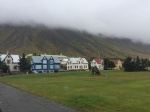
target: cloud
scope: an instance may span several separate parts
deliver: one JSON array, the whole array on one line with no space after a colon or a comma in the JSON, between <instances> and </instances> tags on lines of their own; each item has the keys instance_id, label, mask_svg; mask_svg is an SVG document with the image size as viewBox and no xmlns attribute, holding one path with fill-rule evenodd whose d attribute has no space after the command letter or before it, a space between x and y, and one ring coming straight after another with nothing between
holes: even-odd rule
<instances>
[{"instance_id":1,"label":"cloud","mask_svg":"<svg viewBox=\"0 0 150 112\"><path fill-rule=\"evenodd\" d=\"M150 13L149 15L150 9L150 1L148 0L0 0L0 24L6 24L8 23L16 25L36 25L41 24L51 28L59 27L70 28L74 28L80 30L85 30L91 33L103 33L108 35L112 35L122 37L126 37L130 38L134 40L138 40L146 43L150 43L150 30L149 32L150 24Z\"/></svg>"}]
</instances>

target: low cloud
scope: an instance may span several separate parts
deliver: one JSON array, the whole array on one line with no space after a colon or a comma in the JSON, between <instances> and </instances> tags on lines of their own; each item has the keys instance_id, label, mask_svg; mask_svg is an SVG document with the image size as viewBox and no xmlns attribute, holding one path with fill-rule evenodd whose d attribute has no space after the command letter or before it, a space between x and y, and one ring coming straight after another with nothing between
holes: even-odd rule
<instances>
[{"instance_id":1,"label":"low cloud","mask_svg":"<svg viewBox=\"0 0 150 112\"><path fill-rule=\"evenodd\" d=\"M0 0L0 24L26 25L32 25L32 26L41 24L51 28L63 27L66 28L72 28L80 30L84 30L95 34L101 33L120 37L127 37L133 40L137 41L141 41L146 43L150 43L150 30L149 32L150 24L150 13L149 15L150 9L150 1L148 0L92 0Z\"/></svg>"}]
</instances>

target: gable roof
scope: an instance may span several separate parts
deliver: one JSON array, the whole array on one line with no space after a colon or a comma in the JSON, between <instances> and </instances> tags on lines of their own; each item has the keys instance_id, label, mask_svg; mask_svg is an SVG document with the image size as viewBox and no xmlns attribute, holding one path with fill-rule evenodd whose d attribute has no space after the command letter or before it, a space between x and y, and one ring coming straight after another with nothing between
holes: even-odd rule
<instances>
[{"instance_id":1,"label":"gable roof","mask_svg":"<svg viewBox=\"0 0 150 112\"><path fill-rule=\"evenodd\" d=\"M67 62L69 60L65 58L66 59L64 59L61 61Z\"/></svg>"},{"instance_id":2,"label":"gable roof","mask_svg":"<svg viewBox=\"0 0 150 112\"><path fill-rule=\"evenodd\" d=\"M0 58L2 61L9 55L11 56L13 60L14 63L18 63L20 58L19 55L14 55L8 54L8 55L6 54L2 54L1 53Z\"/></svg>"},{"instance_id":3,"label":"gable roof","mask_svg":"<svg viewBox=\"0 0 150 112\"><path fill-rule=\"evenodd\" d=\"M117 64L119 60L110 60L115 64Z\"/></svg>"},{"instance_id":4,"label":"gable roof","mask_svg":"<svg viewBox=\"0 0 150 112\"><path fill-rule=\"evenodd\" d=\"M54 59L54 63L60 63L60 61L57 57L51 56L33 56L32 57L31 56L32 62L37 63L42 63L43 58L46 57L47 60L50 60L51 57Z\"/></svg>"},{"instance_id":5,"label":"gable roof","mask_svg":"<svg viewBox=\"0 0 150 112\"><path fill-rule=\"evenodd\" d=\"M95 60L99 65L103 59L101 58L96 58L92 59Z\"/></svg>"}]
</instances>

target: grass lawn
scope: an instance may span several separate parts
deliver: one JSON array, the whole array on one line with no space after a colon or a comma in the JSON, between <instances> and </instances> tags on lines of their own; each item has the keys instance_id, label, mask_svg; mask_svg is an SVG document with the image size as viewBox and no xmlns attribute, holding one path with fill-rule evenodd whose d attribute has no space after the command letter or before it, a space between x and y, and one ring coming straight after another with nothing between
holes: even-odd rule
<instances>
[{"instance_id":1,"label":"grass lawn","mask_svg":"<svg viewBox=\"0 0 150 112\"><path fill-rule=\"evenodd\" d=\"M3 82L7 84L26 91L35 95L41 96L45 98L50 99L57 102L69 107L71 107L79 111L84 112L150 112L150 72L133 72L113 71L101 71L102 74L107 74L107 78L105 75L96 76L92 76L90 72L67 72L63 73L45 74L22 75L10 76L0 77L0 82Z\"/></svg>"}]
</instances>

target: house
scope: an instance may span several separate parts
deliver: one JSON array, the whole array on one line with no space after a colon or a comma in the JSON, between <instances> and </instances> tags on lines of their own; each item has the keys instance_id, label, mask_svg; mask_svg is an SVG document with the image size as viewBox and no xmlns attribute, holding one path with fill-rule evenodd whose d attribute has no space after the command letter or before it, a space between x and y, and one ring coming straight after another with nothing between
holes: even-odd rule
<instances>
[{"instance_id":1,"label":"house","mask_svg":"<svg viewBox=\"0 0 150 112\"><path fill-rule=\"evenodd\" d=\"M115 60L111 60L115 65L116 66L112 69L119 70L122 68L122 61L118 59L113 59Z\"/></svg>"},{"instance_id":2,"label":"house","mask_svg":"<svg viewBox=\"0 0 150 112\"><path fill-rule=\"evenodd\" d=\"M54 57L58 57L58 58L61 62L63 59L67 59L69 57L67 56L66 56L61 53L60 55L53 55L41 54L38 55L42 56L46 56L50 57L50 56ZM33 54L30 54L26 55L26 57L30 57L34 55Z\"/></svg>"},{"instance_id":3,"label":"house","mask_svg":"<svg viewBox=\"0 0 150 112\"><path fill-rule=\"evenodd\" d=\"M67 64L67 70L88 70L89 69L88 65L88 61L84 58L69 58Z\"/></svg>"},{"instance_id":4,"label":"house","mask_svg":"<svg viewBox=\"0 0 150 112\"><path fill-rule=\"evenodd\" d=\"M31 71L41 73L45 72L58 71L60 68L60 59L59 61L58 57L50 56L31 56Z\"/></svg>"},{"instance_id":5,"label":"house","mask_svg":"<svg viewBox=\"0 0 150 112\"><path fill-rule=\"evenodd\" d=\"M62 59L61 64L62 65L67 65L68 59L66 58L64 59Z\"/></svg>"},{"instance_id":6,"label":"house","mask_svg":"<svg viewBox=\"0 0 150 112\"><path fill-rule=\"evenodd\" d=\"M7 51L7 54L0 54L0 57L1 61L5 62L8 67L9 67L9 71L12 72L16 72L21 71L19 69L19 65L18 64L20 59L19 55L15 55L9 54Z\"/></svg>"},{"instance_id":7,"label":"house","mask_svg":"<svg viewBox=\"0 0 150 112\"><path fill-rule=\"evenodd\" d=\"M100 70L104 70L104 60L101 58L94 58L91 62L91 67L95 67L95 66Z\"/></svg>"}]
</instances>

